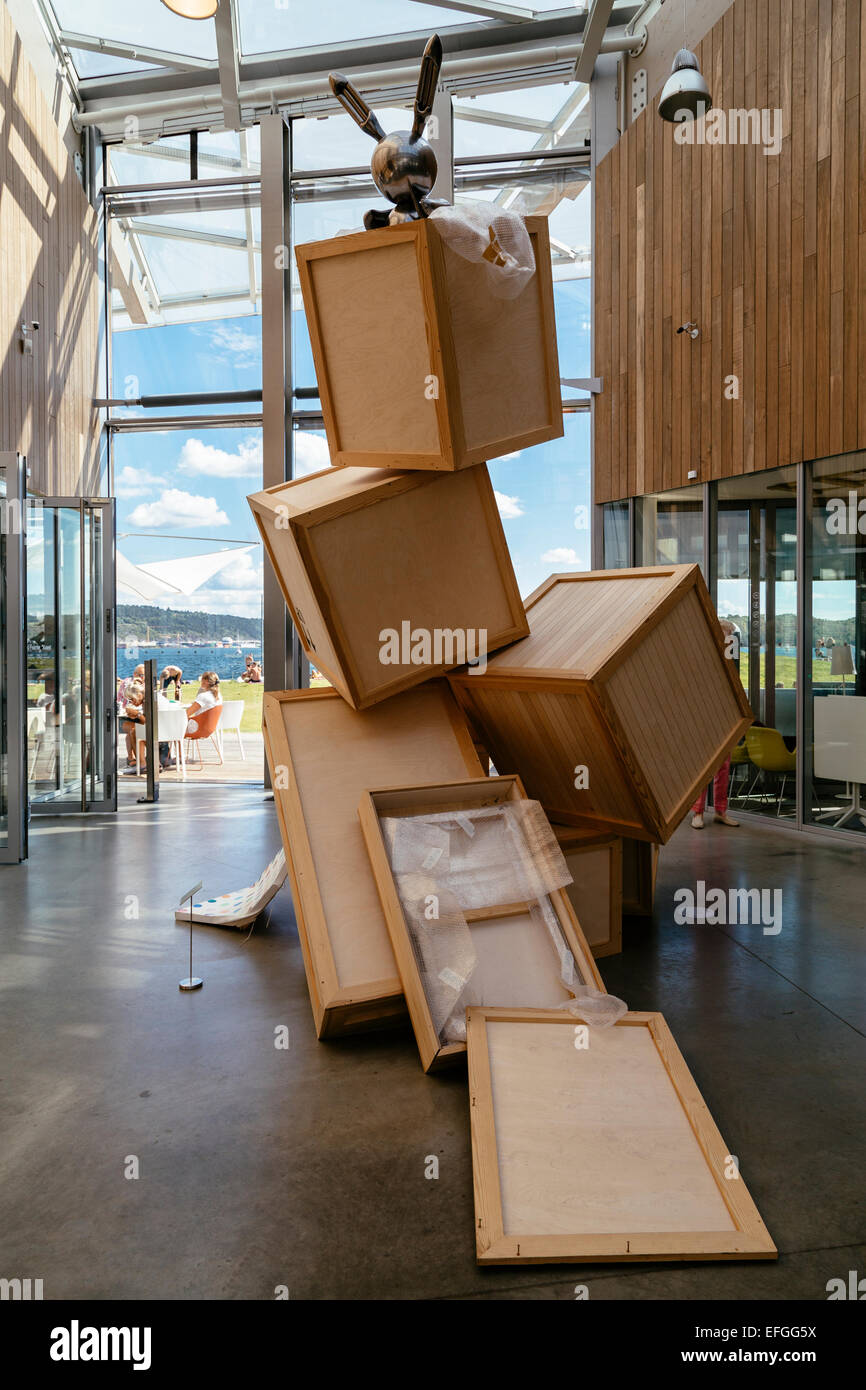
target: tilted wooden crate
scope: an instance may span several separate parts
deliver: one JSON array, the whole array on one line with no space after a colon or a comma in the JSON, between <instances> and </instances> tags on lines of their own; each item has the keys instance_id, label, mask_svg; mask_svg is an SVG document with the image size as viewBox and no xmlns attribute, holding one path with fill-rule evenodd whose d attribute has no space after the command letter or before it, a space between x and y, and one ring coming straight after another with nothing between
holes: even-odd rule
<instances>
[{"instance_id":1,"label":"tilted wooden crate","mask_svg":"<svg viewBox=\"0 0 866 1390\"><path fill-rule=\"evenodd\" d=\"M484 464L457 474L400 473L362 468L328 469L253 495L248 499L304 649L310 659L354 708L362 709L476 656L479 642L489 652L525 634L528 629L491 483Z\"/></svg>"},{"instance_id":2,"label":"tilted wooden crate","mask_svg":"<svg viewBox=\"0 0 866 1390\"><path fill-rule=\"evenodd\" d=\"M434 218L298 246L296 254L326 430L333 463L390 468L455 470L563 435L547 218L536 216L525 219L537 260L535 274L516 299L500 299L490 292L483 267L461 258L442 240Z\"/></svg>"},{"instance_id":3,"label":"tilted wooden crate","mask_svg":"<svg viewBox=\"0 0 866 1390\"><path fill-rule=\"evenodd\" d=\"M432 681L368 712L353 711L332 688L265 694L263 727L276 807L284 843L304 964L317 1032L322 1037L379 1027L405 1017L404 997L356 810L364 788L383 779L406 783L423 783L441 775L463 778L482 774L465 721L444 681Z\"/></svg>"},{"instance_id":4,"label":"tilted wooden crate","mask_svg":"<svg viewBox=\"0 0 866 1390\"><path fill-rule=\"evenodd\" d=\"M595 959L619 953L622 948L623 842L619 837L592 829L554 825L554 832L574 881L565 888Z\"/></svg>"},{"instance_id":5,"label":"tilted wooden crate","mask_svg":"<svg viewBox=\"0 0 866 1390\"><path fill-rule=\"evenodd\" d=\"M665 844L698 794L754 719L733 662L726 660L723 635L697 565L661 567L552 576L526 600L531 635L491 657L484 673L460 669L448 677L500 773L516 772L553 822L587 826Z\"/></svg>"}]
</instances>

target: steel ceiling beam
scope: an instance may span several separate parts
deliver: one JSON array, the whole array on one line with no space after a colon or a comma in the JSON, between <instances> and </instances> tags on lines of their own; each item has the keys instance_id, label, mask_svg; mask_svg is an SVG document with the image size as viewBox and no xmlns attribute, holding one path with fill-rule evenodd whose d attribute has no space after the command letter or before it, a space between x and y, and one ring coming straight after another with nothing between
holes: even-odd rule
<instances>
[{"instance_id":1,"label":"steel ceiling beam","mask_svg":"<svg viewBox=\"0 0 866 1390\"><path fill-rule=\"evenodd\" d=\"M230 130L238 130L242 123L239 93L239 48L236 6L235 0L221 0L214 17L218 62L220 88L225 126Z\"/></svg>"},{"instance_id":2,"label":"steel ceiling beam","mask_svg":"<svg viewBox=\"0 0 866 1390\"><path fill-rule=\"evenodd\" d=\"M152 64L156 67L164 67L186 72L191 72L211 69L211 60L197 58L187 55L85 35L62 28L58 34L59 40L67 47L121 58L132 61Z\"/></svg>"},{"instance_id":3,"label":"steel ceiling beam","mask_svg":"<svg viewBox=\"0 0 866 1390\"><path fill-rule=\"evenodd\" d=\"M440 8L477 15L484 18L499 20L508 23L524 23L533 21L537 16L534 10L499 2L499 0L413 0L414 3L431 4Z\"/></svg>"},{"instance_id":4,"label":"steel ceiling beam","mask_svg":"<svg viewBox=\"0 0 866 1390\"><path fill-rule=\"evenodd\" d=\"M575 67L575 80L587 84L591 81L596 61L602 49L602 44L611 16L614 0L592 0L592 5L584 26L583 35L583 46Z\"/></svg>"}]
</instances>

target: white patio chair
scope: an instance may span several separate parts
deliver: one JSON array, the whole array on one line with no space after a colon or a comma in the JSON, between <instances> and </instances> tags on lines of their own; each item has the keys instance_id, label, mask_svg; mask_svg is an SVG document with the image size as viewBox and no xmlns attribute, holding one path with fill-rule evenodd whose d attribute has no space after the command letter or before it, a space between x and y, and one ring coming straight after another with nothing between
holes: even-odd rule
<instances>
[{"instance_id":1,"label":"white patio chair","mask_svg":"<svg viewBox=\"0 0 866 1390\"><path fill-rule=\"evenodd\" d=\"M220 746L223 752L223 733L228 732L233 732L237 734L241 758L245 761L245 753L241 733L241 724L245 708L245 702L241 700L224 701L221 707L221 715L218 727Z\"/></svg>"},{"instance_id":2,"label":"white patio chair","mask_svg":"<svg viewBox=\"0 0 866 1390\"><path fill-rule=\"evenodd\" d=\"M167 703L158 705L157 714L157 742L169 743L170 755L173 751L182 780L186 781L186 770L184 737L188 722L186 710L181 706ZM136 746L136 764L138 773L141 773L141 747L145 739L145 724L136 724L135 730Z\"/></svg>"}]
</instances>

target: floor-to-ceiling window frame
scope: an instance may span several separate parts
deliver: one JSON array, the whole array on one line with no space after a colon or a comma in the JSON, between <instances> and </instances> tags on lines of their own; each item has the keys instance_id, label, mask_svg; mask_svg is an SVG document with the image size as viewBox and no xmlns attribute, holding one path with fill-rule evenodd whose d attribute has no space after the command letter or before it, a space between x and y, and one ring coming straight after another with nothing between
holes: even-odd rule
<instances>
[{"instance_id":1,"label":"floor-to-ceiling window frame","mask_svg":"<svg viewBox=\"0 0 866 1390\"><path fill-rule=\"evenodd\" d=\"M207 768L207 779L261 780L262 772L259 696L263 684L240 685L246 652L262 662L262 559L260 542L245 497L262 486L261 163L259 126L238 131L180 133L142 144L132 139L103 145L103 204L108 284L106 354L110 492L118 501L120 615L117 636L119 678L128 677L142 659L184 667L184 702L192 701L203 668L218 671L226 700L242 695L241 740L223 738L223 747L245 755ZM146 619L153 604L164 612L155 641ZM194 614L201 614L193 636L189 625Z\"/></svg>"}]
</instances>

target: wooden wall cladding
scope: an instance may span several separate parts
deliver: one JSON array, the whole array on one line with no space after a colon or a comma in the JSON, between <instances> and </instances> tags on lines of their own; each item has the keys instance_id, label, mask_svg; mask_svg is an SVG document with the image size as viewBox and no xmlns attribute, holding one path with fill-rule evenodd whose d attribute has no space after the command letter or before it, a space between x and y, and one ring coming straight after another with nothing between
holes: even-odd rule
<instances>
[{"instance_id":1,"label":"wooden wall cladding","mask_svg":"<svg viewBox=\"0 0 866 1390\"><path fill-rule=\"evenodd\" d=\"M47 493L74 495L99 493L99 418L91 403L97 390L101 324L96 213L88 203L70 157L5 6L0 6L0 448L25 454L31 469L30 488ZM39 322L32 356L23 354L20 342L21 323Z\"/></svg>"},{"instance_id":2,"label":"wooden wall cladding","mask_svg":"<svg viewBox=\"0 0 866 1390\"><path fill-rule=\"evenodd\" d=\"M717 109L781 109L781 152L767 155L757 144L680 145L652 102L598 167L595 184L595 374L604 378L604 392L595 398L595 501L602 502L684 485L691 469L705 482L866 447L866 194L861 192L866 153L866 18L859 0L737 0L695 48ZM725 378L739 377L740 399L725 399ZM699 339L675 332L687 320L699 323Z\"/></svg>"}]
</instances>

